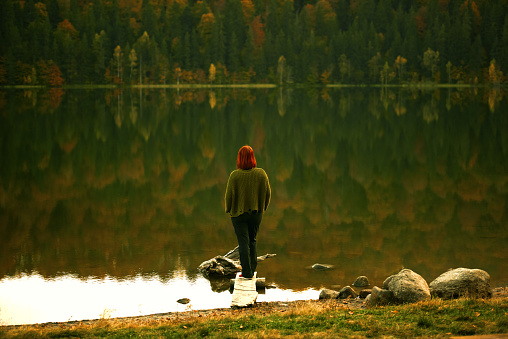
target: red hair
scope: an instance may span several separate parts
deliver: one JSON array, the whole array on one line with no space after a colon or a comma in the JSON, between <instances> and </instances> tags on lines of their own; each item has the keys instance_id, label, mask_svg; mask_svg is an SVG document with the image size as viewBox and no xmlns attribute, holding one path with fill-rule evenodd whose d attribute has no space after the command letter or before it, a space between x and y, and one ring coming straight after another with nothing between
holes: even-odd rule
<instances>
[{"instance_id":1,"label":"red hair","mask_svg":"<svg viewBox=\"0 0 508 339\"><path fill-rule=\"evenodd\" d=\"M246 145L242 147L241 147L238 153L237 162L237 169L243 169L245 170L249 169L254 168L257 166L253 150L250 146Z\"/></svg>"}]
</instances>

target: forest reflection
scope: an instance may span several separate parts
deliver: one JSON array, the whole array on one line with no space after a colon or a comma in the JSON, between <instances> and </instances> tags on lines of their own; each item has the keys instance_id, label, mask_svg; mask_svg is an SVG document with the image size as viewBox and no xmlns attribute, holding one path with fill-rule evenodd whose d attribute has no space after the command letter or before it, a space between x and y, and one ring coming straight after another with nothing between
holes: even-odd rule
<instances>
[{"instance_id":1,"label":"forest reflection","mask_svg":"<svg viewBox=\"0 0 508 339\"><path fill-rule=\"evenodd\" d=\"M123 277L155 273L169 279L174 272L186 271L192 278L200 262L226 252L237 244L229 220L223 210L223 196L229 172L235 169L237 151L243 144L253 145L259 166L265 169L271 179L273 201L263 220L258 251L279 254L262 266L263 273L297 289L320 283L303 267L320 261L337 265L332 280L349 285L351 278L364 273L378 281L404 266L414 269L429 281L450 267L466 266L488 270L494 282L508 283L508 170L508 104L503 92L489 89L362 89L358 88L262 89L142 89L100 90L0 90L0 277L35 271L47 278L68 272L83 277Z\"/></svg>"}]
</instances>

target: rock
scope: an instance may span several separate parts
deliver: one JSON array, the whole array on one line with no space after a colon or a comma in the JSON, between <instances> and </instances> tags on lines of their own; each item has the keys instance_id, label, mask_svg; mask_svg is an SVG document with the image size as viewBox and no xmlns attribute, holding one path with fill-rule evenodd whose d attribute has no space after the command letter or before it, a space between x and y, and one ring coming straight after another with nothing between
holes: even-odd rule
<instances>
[{"instance_id":1,"label":"rock","mask_svg":"<svg viewBox=\"0 0 508 339\"><path fill-rule=\"evenodd\" d=\"M361 290L359 293L360 298L363 299L368 298L366 297L372 293L372 289L363 289L365 290Z\"/></svg>"},{"instance_id":2,"label":"rock","mask_svg":"<svg viewBox=\"0 0 508 339\"><path fill-rule=\"evenodd\" d=\"M434 296L447 299L457 298L463 296L475 298L490 298L492 295L492 291L490 285L490 275L486 272L480 269L457 268L448 271L442 274L429 284L431 294Z\"/></svg>"},{"instance_id":3,"label":"rock","mask_svg":"<svg viewBox=\"0 0 508 339\"><path fill-rule=\"evenodd\" d=\"M369 282L368 278L365 276L359 276L355 281L353 284L353 286L358 287L365 287L370 285Z\"/></svg>"},{"instance_id":4,"label":"rock","mask_svg":"<svg viewBox=\"0 0 508 339\"><path fill-rule=\"evenodd\" d=\"M190 299L186 298L180 298L182 299L178 299L177 302L181 304L188 304L190 301Z\"/></svg>"},{"instance_id":5,"label":"rock","mask_svg":"<svg viewBox=\"0 0 508 339\"><path fill-rule=\"evenodd\" d=\"M403 269L397 274L391 276L386 279L383 284L383 288L392 292L397 303L412 303L425 300L429 300L431 297L429 287L426 281L421 276L409 269Z\"/></svg>"},{"instance_id":6,"label":"rock","mask_svg":"<svg viewBox=\"0 0 508 339\"><path fill-rule=\"evenodd\" d=\"M332 265L324 264L315 263L317 264L312 265L311 268L317 271L321 271L331 269L335 266Z\"/></svg>"},{"instance_id":7,"label":"rock","mask_svg":"<svg viewBox=\"0 0 508 339\"><path fill-rule=\"evenodd\" d=\"M238 246L223 256L217 256L204 262L199 265L198 269L206 278L227 277L232 276L241 271L241 267L239 259L239 252ZM276 256L276 254L265 254L265 255L257 257L257 261L262 261L268 258Z\"/></svg>"},{"instance_id":8,"label":"rock","mask_svg":"<svg viewBox=\"0 0 508 339\"><path fill-rule=\"evenodd\" d=\"M338 298L341 299L353 298L353 299L358 297L358 294L349 286L345 286L347 287L342 288L339 292Z\"/></svg>"},{"instance_id":9,"label":"rock","mask_svg":"<svg viewBox=\"0 0 508 339\"><path fill-rule=\"evenodd\" d=\"M260 256L257 257L257 260L258 262L263 261L266 259L276 256L276 254L272 254L268 253L267 254Z\"/></svg>"},{"instance_id":10,"label":"rock","mask_svg":"<svg viewBox=\"0 0 508 339\"><path fill-rule=\"evenodd\" d=\"M237 274L236 273L241 271L241 266L236 262L230 259L223 256L217 256L200 264L197 270L201 271L206 277L229 276Z\"/></svg>"},{"instance_id":11,"label":"rock","mask_svg":"<svg viewBox=\"0 0 508 339\"><path fill-rule=\"evenodd\" d=\"M376 286L375 285L372 289L372 293L367 296L365 301L368 306L375 306L388 305L396 303L396 300L394 295L391 291L386 289L382 289Z\"/></svg>"},{"instance_id":12,"label":"rock","mask_svg":"<svg viewBox=\"0 0 508 339\"><path fill-rule=\"evenodd\" d=\"M337 299L340 293L334 290L328 289L325 288L320 291L319 298L320 300L325 299Z\"/></svg>"}]
</instances>

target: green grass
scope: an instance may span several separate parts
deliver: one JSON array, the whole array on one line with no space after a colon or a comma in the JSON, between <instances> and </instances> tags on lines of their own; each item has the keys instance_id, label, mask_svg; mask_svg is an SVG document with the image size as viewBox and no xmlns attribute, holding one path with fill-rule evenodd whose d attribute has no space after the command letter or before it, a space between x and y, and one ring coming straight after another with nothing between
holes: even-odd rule
<instances>
[{"instance_id":1,"label":"green grass","mask_svg":"<svg viewBox=\"0 0 508 339\"><path fill-rule=\"evenodd\" d=\"M144 338L199 338L203 337L220 338L246 338L316 337L321 338L336 337L359 338L393 337L398 338L411 338L415 337L436 338L465 335L508 333L508 298L487 300L462 299L449 301L436 300L401 306L380 307L363 310L353 310L331 307L326 303L309 303L297 309L285 312L273 312L266 314L254 314L239 316L229 315L175 323L166 323L162 322L144 325L121 323L105 320L93 325L82 325L47 328L39 328L31 326L12 328L0 332L0 337L27 338L45 337L52 338L96 338L100 337L123 338L139 337Z\"/></svg>"}]
</instances>

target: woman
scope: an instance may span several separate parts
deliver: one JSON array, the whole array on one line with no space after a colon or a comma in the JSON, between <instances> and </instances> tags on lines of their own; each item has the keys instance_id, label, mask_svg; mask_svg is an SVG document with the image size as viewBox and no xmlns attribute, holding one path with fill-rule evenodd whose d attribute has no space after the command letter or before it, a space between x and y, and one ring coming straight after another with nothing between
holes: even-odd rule
<instances>
[{"instance_id":1,"label":"woman","mask_svg":"<svg viewBox=\"0 0 508 339\"><path fill-rule=\"evenodd\" d=\"M263 169L257 168L253 150L250 146L246 145L239 150L237 160L237 169L230 174L225 195L225 211L230 214L238 241L239 247L240 261L242 268L241 276L244 278L252 278L256 269L257 263L256 237L262 218L263 213L269 205L271 194L271 189L267 175Z\"/></svg>"}]
</instances>

